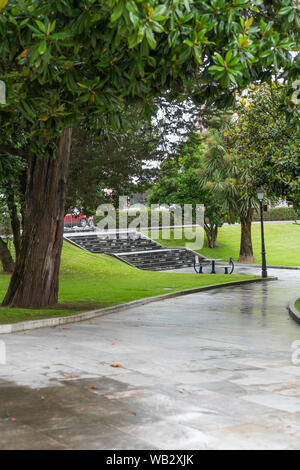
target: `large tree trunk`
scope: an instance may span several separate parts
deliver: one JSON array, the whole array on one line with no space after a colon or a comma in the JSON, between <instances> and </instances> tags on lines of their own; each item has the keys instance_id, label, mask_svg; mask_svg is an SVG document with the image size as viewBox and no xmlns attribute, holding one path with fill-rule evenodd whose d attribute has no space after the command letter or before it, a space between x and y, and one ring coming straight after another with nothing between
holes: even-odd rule
<instances>
[{"instance_id":1,"label":"large tree trunk","mask_svg":"<svg viewBox=\"0 0 300 470\"><path fill-rule=\"evenodd\" d=\"M3 306L23 308L43 308L55 305L58 301L59 271L63 238L65 197L71 145L71 128L65 130L58 142L58 150L56 158L50 157L41 158L37 157L31 157L28 168L26 191L26 207L20 253L11 280L7 293L3 302Z\"/></svg>"},{"instance_id":2,"label":"large tree trunk","mask_svg":"<svg viewBox=\"0 0 300 470\"><path fill-rule=\"evenodd\" d=\"M250 210L247 214L240 217L241 223L241 239L239 261L241 263L254 263L255 261L253 252L252 239L252 214Z\"/></svg>"},{"instance_id":3,"label":"large tree trunk","mask_svg":"<svg viewBox=\"0 0 300 470\"><path fill-rule=\"evenodd\" d=\"M2 264L3 270L4 272L8 273L12 273L14 270L14 262L6 242L0 237L0 260Z\"/></svg>"}]
</instances>

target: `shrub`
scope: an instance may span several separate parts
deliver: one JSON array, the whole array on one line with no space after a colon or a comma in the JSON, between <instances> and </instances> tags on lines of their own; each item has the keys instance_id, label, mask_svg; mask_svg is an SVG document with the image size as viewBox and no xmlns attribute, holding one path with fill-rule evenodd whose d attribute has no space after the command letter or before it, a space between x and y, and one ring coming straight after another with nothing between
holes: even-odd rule
<instances>
[{"instance_id":1,"label":"shrub","mask_svg":"<svg viewBox=\"0 0 300 470\"><path fill-rule=\"evenodd\" d=\"M269 208L267 212L264 212L264 220L269 221L277 221L282 220L284 221L295 220L300 217L299 216L299 212L298 215L294 208L290 207L278 207L274 208ZM260 216L259 211L256 211L253 218L254 221L258 221L260 220Z\"/></svg>"}]
</instances>

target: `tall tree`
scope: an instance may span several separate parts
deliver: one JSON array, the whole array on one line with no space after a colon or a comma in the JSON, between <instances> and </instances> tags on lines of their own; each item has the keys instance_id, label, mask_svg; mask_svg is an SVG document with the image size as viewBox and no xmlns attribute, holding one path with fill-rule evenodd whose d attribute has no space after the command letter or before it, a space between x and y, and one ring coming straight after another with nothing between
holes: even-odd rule
<instances>
[{"instance_id":1,"label":"tall tree","mask_svg":"<svg viewBox=\"0 0 300 470\"><path fill-rule=\"evenodd\" d=\"M162 132L157 126L153 127L143 116L138 116L137 110L126 110L127 120L126 128L116 130L108 126L105 133L88 126L75 128L73 136L66 205L67 210L79 207L88 215L94 215L99 204L106 200L105 189L111 189L114 203L118 206L119 196L129 195L135 192L145 192L151 184L158 171L158 164L165 156L161 145L162 137Z\"/></svg>"},{"instance_id":2,"label":"tall tree","mask_svg":"<svg viewBox=\"0 0 300 470\"><path fill-rule=\"evenodd\" d=\"M126 103L139 103L146 109L144 102L160 92L164 88L177 95L184 91L197 96L198 102L209 101L227 103L237 90L254 80L263 80L286 72L286 79L293 78L296 70L295 58L290 52L299 38L299 2L295 0L260 1L234 0L230 5L224 0L190 1L170 0L166 1L150 0L146 3L132 0L110 0L103 2L92 0L34 0L3 0L1 4L0 25L0 77L7 85L7 105L1 105L0 125L2 133L0 150L10 155L25 155L28 162L28 171L26 191L26 207L21 248L4 304L15 307L44 307L57 303L58 293L58 276L62 244L64 206L73 126L90 114L107 115L113 124L118 126L120 122L119 112ZM21 148L10 137L15 121L24 129L27 140Z\"/></svg>"},{"instance_id":3,"label":"tall tree","mask_svg":"<svg viewBox=\"0 0 300 470\"><path fill-rule=\"evenodd\" d=\"M256 190L257 186L254 178L250 171L240 168L239 161L245 156L240 154L235 154L230 147L227 136L228 132L227 129L232 123L230 116L228 116L224 123L223 119L216 119L209 130L204 135L204 139L206 147L205 153L203 159L203 167L198 173L203 184L206 189L212 196L222 201L223 210L227 212L229 216L229 220L234 221L238 217L241 223L241 237L239 261L245 263L255 261L253 251L251 231L252 227L253 212L257 204Z\"/></svg>"},{"instance_id":4,"label":"tall tree","mask_svg":"<svg viewBox=\"0 0 300 470\"><path fill-rule=\"evenodd\" d=\"M289 109L290 105L286 100L285 89L273 83L259 86L251 85L239 99L233 115L223 126L220 122L219 128L209 131L206 140L207 148L204 158L204 173L202 177L208 181L207 186L214 194L220 194L230 213L238 216L241 222L241 231L240 262L250 262L254 261L251 233L251 227L254 210L257 206L257 190L260 186L264 187L269 201L275 201L281 198L286 198L295 208L299 208L300 180L300 165L299 154L300 134L298 120L290 117Z\"/></svg>"}]
</instances>

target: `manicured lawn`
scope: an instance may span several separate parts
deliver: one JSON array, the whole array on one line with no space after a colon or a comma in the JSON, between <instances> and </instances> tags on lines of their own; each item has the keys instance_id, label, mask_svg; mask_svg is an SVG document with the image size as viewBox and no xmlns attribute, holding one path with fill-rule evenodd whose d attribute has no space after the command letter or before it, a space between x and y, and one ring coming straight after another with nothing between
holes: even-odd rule
<instances>
[{"instance_id":1,"label":"manicured lawn","mask_svg":"<svg viewBox=\"0 0 300 470\"><path fill-rule=\"evenodd\" d=\"M271 265L300 266L300 226L290 222L279 224L265 224L265 237L267 257L267 263ZM206 239L202 250L197 250L206 257L228 259L231 255L236 262L239 256L240 238L240 225L223 226L219 231L218 244L218 248L214 249L208 249ZM252 228L252 232L254 253L257 263L261 263L261 249L260 226L255 224ZM157 237L158 241L164 245L169 247L178 246L184 246L186 240L173 240L173 231L171 231L171 240L162 240Z\"/></svg>"},{"instance_id":2,"label":"manicured lawn","mask_svg":"<svg viewBox=\"0 0 300 470\"><path fill-rule=\"evenodd\" d=\"M300 299L297 300L295 305L297 310L300 312Z\"/></svg>"},{"instance_id":3,"label":"manicured lawn","mask_svg":"<svg viewBox=\"0 0 300 470\"><path fill-rule=\"evenodd\" d=\"M106 307L127 302L134 300L207 285L253 278L253 276L198 275L194 274L166 273L141 271L131 267L111 257L104 255L97 255L85 252L65 242L63 252L60 280L59 305L52 309L42 310L31 310L0 308L0 324L10 323L19 321L63 316ZM9 275L0 274L0 301L4 297L9 281Z\"/></svg>"}]
</instances>

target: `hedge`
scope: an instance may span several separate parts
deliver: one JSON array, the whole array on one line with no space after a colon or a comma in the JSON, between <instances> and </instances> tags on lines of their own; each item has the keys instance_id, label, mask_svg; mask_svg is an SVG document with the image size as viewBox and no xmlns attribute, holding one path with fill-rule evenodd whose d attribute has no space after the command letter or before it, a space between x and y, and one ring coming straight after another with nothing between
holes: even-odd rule
<instances>
[{"instance_id":1,"label":"hedge","mask_svg":"<svg viewBox=\"0 0 300 470\"><path fill-rule=\"evenodd\" d=\"M278 220L287 221L292 221L296 220L300 218L300 214L295 211L292 207L277 207L275 208L269 208L268 211L264 212L264 220L269 221L280 221ZM255 212L253 220L255 221L259 221L260 219L260 215L258 211Z\"/></svg>"}]
</instances>

